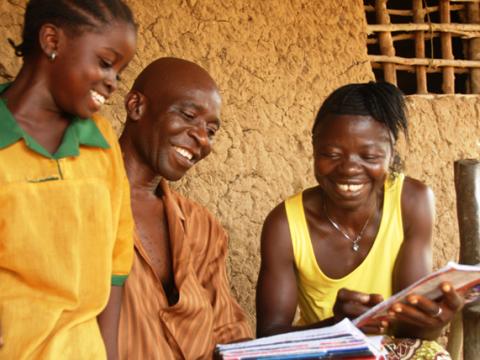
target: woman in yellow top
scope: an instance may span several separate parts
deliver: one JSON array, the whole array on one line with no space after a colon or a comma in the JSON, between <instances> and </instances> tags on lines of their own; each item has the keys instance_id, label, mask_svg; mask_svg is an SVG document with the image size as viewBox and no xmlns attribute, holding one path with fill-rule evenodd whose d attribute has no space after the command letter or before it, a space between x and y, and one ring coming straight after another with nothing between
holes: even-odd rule
<instances>
[{"instance_id":1,"label":"woman in yellow top","mask_svg":"<svg viewBox=\"0 0 480 360\"><path fill-rule=\"evenodd\" d=\"M346 85L333 92L325 101L318 112L312 132L314 159L314 170L318 185L293 196L273 209L265 220L261 242L261 266L257 288L257 336L264 336L301 329L331 325L345 317L355 318L379 302L414 282L432 270L432 256L431 247L434 218L434 200L431 190L419 181L403 175L399 170L399 159L394 147L400 132L408 130L403 94L390 83L372 83ZM463 305L461 298L447 283L441 287L443 295L438 301L432 301L420 296L411 296L409 304L395 304L390 310L391 320L367 324L362 330L371 333L389 333L421 339L435 339L443 328ZM292 326L298 303L300 311L299 321Z\"/></svg>"},{"instance_id":2,"label":"woman in yellow top","mask_svg":"<svg viewBox=\"0 0 480 360\"><path fill-rule=\"evenodd\" d=\"M13 83L0 85L0 319L3 342L0 347L0 359L97 359L116 358L116 344L122 285L130 270L133 257L133 220L131 214L129 188L117 139L109 121L94 115L117 88L119 74L134 56L136 42L136 28L131 11L122 0L69 0L30 0L26 7L22 44L14 46L16 54L24 59L22 66Z\"/></svg>"}]
</instances>

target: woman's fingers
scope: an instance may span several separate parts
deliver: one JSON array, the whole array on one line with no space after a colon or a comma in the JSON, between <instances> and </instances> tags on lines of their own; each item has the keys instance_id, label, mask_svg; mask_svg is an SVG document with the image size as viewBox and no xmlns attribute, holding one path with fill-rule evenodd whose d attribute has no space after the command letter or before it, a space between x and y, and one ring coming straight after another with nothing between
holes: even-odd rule
<instances>
[{"instance_id":1,"label":"woman's fingers","mask_svg":"<svg viewBox=\"0 0 480 360\"><path fill-rule=\"evenodd\" d=\"M422 296L412 295L407 298L408 304L424 313L428 317L432 317L437 318L441 316L443 311L441 304Z\"/></svg>"},{"instance_id":2,"label":"woman's fingers","mask_svg":"<svg viewBox=\"0 0 480 360\"><path fill-rule=\"evenodd\" d=\"M450 322L457 311L463 307L463 297L452 287L450 283L446 282L439 285L443 295L439 301L433 301L423 296L417 295L410 295L407 299L407 304L401 304L399 303L392 306L391 311L395 314L395 318L403 322L418 326L437 328L444 326Z\"/></svg>"},{"instance_id":3,"label":"woman's fingers","mask_svg":"<svg viewBox=\"0 0 480 360\"><path fill-rule=\"evenodd\" d=\"M369 305L373 307L374 306L384 301L384 299L382 295L378 294L370 294Z\"/></svg>"},{"instance_id":4,"label":"woman's fingers","mask_svg":"<svg viewBox=\"0 0 480 360\"><path fill-rule=\"evenodd\" d=\"M365 334L377 335L378 334L385 334L387 330L389 325L388 321L383 320L376 323L370 323L360 328Z\"/></svg>"},{"instance_id":5,"label":"woman's fingers","mask_svg":"<svg viewBox=\"0 0 480 360\"><path fill-rule=\"evenodd\" d=\"M372 319L368 322L362 326L362 330L366 333L365 329L373 329L376 331L371 331L367 333L373 333L377 332L381 333L386 331L390 325L390 320L392 320L388 317L384 318L379 319L381 318Z\"/></svg>"},{"instance_id":6,"label":"woman's fingers","mask_svg":"<svg viewBox=\"0 0 480 360\"><path fill-rule=\"evenodd\" d=\"M425 297L417 295L412 295L407 298L407 301L409 305L413 306L434 318L438 319L451 320L456 312L463 307L463 298L452 286L449 282L444 282L439 287L443 294L441 298L436 301L431 300Z\"/></svg>"},{"instance_id":7,"label":"woman's fingers","mask_svg":"<svg viewBox=\"0 0 480 360\"><path fill-rule=\"evenodd\" d=\"M354 318L359 316L368 310L373 306L382 301L383 301L383 296L376 294L368 294L356 291L350 290L343 288L338 291L337 296L336 303L334 307L334 312L336 316L340 318L343 317Z\"/></svg>"},{"instance_id":8,"label":"woman's fingers","mask_svg":"<svg viewBox=\"0 0 480 360\"><path fill-rule=\"evenodd\" d=\"M353 318L357 317L361 315L370 309L370 307L361 303L357 302L345 302L342 307L345 313L349 315L348 317Z\"/></svg>"},{"instance_id":9,"label":"woman's fingers","mask_svg":"<svg viewBox=\"0 0 480 360\"><path fill-rule=\"evenodd\" d=\"M443 295L443 302L452 312L456 312L462 308L464 304L464 299L453 287L449 282L443 282L440 287L442 291Z\"/></svg>"},{"instance_id":10,"label":"woman's fingers","mask_svg":"<svg viewBox=\"0 0 480 360\"><path fill-rule=\"evenodd\" d=\"M417 302L411 305L405 304L397 303L392 306L390 310L394 315L396 320L402 322L410 324L415 326L422 327L434 327L439 326L438 319L434 318L433 314L437 312L438 306L436 310L427 310L431 312L425 311L426 307L422 307L418 304L421 302Z\"/></svg>"},{"instance_id":11,"label":"woman's fingers","mask_svg":"<svg viewBox=\"0 0 480 360\"><path fill-rule=\"evenodd\" d=\"M344 302L356 302L366 304L370 301L370 295L368 294L350 290L343 288L338 291L337 296L337 300Z\"/></svg>"},{"instance_id":12,"label":"woman's fingers","mask_svg":"<svg viewBox=\"0 0 480 360\"><path fill-rule=\"evenodd\" d=\"M354 318L364 312L365 305L361 305L368 303L369 299L369 295L343 288L338 291L335 305L334 306L334 313L335 317L339 320L345 318L343 317Z\"/></svg>"}]
</instances>

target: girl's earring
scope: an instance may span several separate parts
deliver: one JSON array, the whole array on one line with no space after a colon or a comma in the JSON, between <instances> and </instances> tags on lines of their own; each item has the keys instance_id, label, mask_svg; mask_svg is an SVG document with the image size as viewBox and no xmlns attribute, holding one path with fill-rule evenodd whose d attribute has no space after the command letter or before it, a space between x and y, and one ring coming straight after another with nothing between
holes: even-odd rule
<instances>
[{"instance_id":1,"label":"girl's earring","mask_svg":"<svg viewBox=\"0 0 480 360\"><path fill-rule=\"evenodd\" d=\"M53 62L55 59L57 55L58 54L54 51L52 52L48 55L49 60Z\"/></svg>"}]
</instances>

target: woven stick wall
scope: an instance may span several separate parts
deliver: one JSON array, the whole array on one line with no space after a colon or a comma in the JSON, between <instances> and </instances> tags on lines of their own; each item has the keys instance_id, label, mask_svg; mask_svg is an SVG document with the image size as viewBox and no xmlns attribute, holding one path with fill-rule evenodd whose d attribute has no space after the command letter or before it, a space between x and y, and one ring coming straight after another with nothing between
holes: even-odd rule
<instances>
[{"instance_id":1,"label":"woven stick wall","mask_svg":"<svg viewBox=\"0 0 480 360\"><path fill-rule=\"evenodd\" d=\"M460 74L468 74L467 92L480 94L480 0L429 0L427 5L426 0L411 0L411 9L399 9L389 8L389 0L375 0L373 5L365 4L365 12L375 14L376 24L368 24L367 29L369 37L367 41L368 45L377 44L380 54L369 54L370 59L373 69L383 69L383 80L397 84L397 72L410 72L416 74L416 94L428 94L428 74L435 73L442 73L442 92L446 94L455 94L455 75ZM396 56L396 43L402 41L411 41L413 57L406 57ZM464 54L462 58L455 58L452 48L452 40L456 41L460 38L464 41ZM435 59L433 51L427 52L425 48L425 43L438 38L441 50ZM452 12L461 13L462 23L452 23ZM400 17L406 20L399 23L391 23L391 16ZM438 19L437 23L430 20L433 16Z\"/></svg>"}]
</instances>

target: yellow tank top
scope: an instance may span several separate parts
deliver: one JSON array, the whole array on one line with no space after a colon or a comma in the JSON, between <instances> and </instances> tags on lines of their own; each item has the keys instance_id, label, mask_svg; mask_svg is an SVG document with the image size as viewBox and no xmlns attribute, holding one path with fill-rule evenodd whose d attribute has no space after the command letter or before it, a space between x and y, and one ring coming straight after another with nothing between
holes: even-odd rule
<instances>
[{"instance_id":1,"label":"yellow tank top","mask_svg":"<svg viewBox=\"0 0 480 360\"><path fill-rule=\"evenodd\" d=\"M311 324L333 316L333 308L338 290L344 288L367 293L378 293L387 298L392 295L392 275L396 258L404 237L401 209L401 196L404 174L399 174L395 179L385 181L385 187L382 217L378 232L373 245L364 261L355 269L344 277L337 279L330 278L324 274L318 265L315 257L308 229L303 206L302 193L292 196L285 201L285 205L293 248L296 270L300 316L298 324Z\"/></svg>"}]
</instances>

